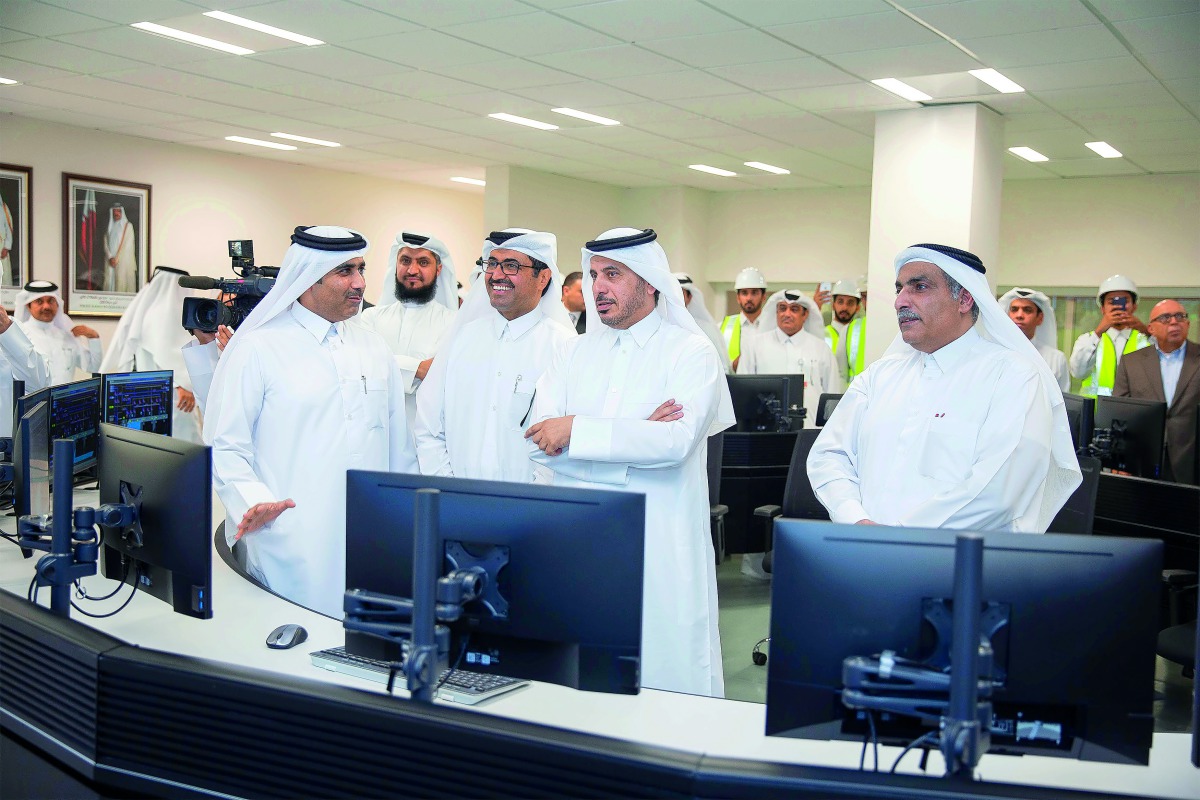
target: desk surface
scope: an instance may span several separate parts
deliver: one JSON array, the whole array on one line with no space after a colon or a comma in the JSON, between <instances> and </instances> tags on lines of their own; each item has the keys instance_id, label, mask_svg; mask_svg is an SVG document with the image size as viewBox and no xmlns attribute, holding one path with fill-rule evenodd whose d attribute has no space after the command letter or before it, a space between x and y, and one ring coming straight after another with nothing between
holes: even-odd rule
<instances>
[{"instance_id":1,"label":"desk surface","mask_svg":"<svg viewBox=\"0 0 1200 800\"><path fill-rule=\"evenodd\" d=\"M807 741L764 736L765 705L645 690L636 696L594 694L549 684L536 684L470 708L474 712L711 756L816 766L857 769L861 746L855 743ZM236 574L213 552L213 618L207 621L172 614L169 606L140 592L124 610L109 619L89 619L73 611L72 618L110 635L147 648L223 662L379 694L385 690L376 684L311 667L308 653L344 643L342 624L264 592ZM977 772L982 778L1006 783L1124 793L1149 797L1200 799L1200 772L1189 764L1190 735L1155 734L1149 767L1083 762L1057 758L984 755ZM17 547L0 542L0 587L24 597L37 558L23 560ZM309 631L308 641L290 650L270 650L263 641L269 632L283 623L299 623ZM110 593L114 583L98 575L83 581L94 596ZM110 601L95 603L97 614L114 609L128 597L123 589ZM880 763L887 769L899 753L899 748L880 747ZM929 774L938 775L944 768L937 753L930 754ZM915 774L918 758L910 754L900 771ZM95 503L96 492L78 494L76 504ZM11 534L16 526L12 517L2 517L0 528ZM38 602L48 606L50 593L43 588ZM224 512L216 501L213 509L219 520Z\"/></svg>"}]
</instances>

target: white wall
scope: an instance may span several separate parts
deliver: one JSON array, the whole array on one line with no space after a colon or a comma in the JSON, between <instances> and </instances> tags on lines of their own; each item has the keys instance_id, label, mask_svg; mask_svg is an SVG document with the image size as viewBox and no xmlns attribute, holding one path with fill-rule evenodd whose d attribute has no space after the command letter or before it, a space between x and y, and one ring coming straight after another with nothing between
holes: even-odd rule
<instances>
[{"instance_id":1,"label":"white wall","mask_svg":"<svg viewBox=\"0 0 1200 800\"><path fill-rule=\"evenodd\" d=\"M150 264L183 268L195 275L231 275L226 242L230 239L254 239L258 264L278 265L296 225L339 224L361 230L373 244L368 256L368 299L375 302L390 272L384 264L396 232L402 228L431 233L446 241L460 273L467 273L477 256L484 231L482 193L439 189L362 175L336 172L152 140L117 135L8 115L0 117L0 161L33 168L33 277L62 283L63 247L62 172L68 172L152 185ZM117 322L108 318L83 320L97 329L106 342Z\"/></svg>"}]
</instances>

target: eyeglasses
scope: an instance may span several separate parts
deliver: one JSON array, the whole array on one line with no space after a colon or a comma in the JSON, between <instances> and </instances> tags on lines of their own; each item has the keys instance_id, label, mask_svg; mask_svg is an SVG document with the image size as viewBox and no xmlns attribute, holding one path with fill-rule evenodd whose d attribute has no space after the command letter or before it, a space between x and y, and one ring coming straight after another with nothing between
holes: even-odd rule
<instances>
[{"instance_id":1,"label":"eyeglasses","mask_svg":"<svg viewBox=\"0 0 1200 800\"><path fill-rule=\"evenodd\" d=\"M501 262L494 259L490 258L482 264L484 273L492 272L499 268L505 276L515 276L523 268L534 270L535 273L548 267L532 265L524 265L514 260L510 259Z\"/></svg>"},{"instance_id":2,"label":"eyeglasses","mask_svg":"<svg viewBox=\"0 0 1200 800\"><path fill-rule=\"evenodd\" d=\"M1165 325L1174 322L1186 322L1190 316L1185 312L1175 312L1162 314L1152 319L1151 322Z\"/></svg>"}]
</instances>

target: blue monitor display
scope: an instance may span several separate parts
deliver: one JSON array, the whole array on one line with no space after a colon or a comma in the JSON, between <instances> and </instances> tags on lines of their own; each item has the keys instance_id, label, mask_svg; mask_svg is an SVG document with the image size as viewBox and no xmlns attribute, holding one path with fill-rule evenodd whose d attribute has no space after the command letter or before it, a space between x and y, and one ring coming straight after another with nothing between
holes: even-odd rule
<instances>
[{"instance_id":1,"label":"blue monitor display","mask_svg":"<svg viewBox=\"0 0 1200 800\"><path fill-rule=\"evenodd\" d=\"M19 421L14 438L14 507L17 518L27 515L45 515L51 513L50 497L49 444L49 403L43 400L30 405Z\"/></svg>"},{"instance_id":2,"label":"blue monitor display","mask_svg":"<svg viewBox=\"0 0 1200 800\"><path fill-rule=\"evenodd\" d=\"M75 443L75 461L73 472L78 473L95 465L98 434L101 380L97 378L89 378L81 381L50 387L50 442L60 439L72 439ZM51 457L51 470L53 470L53 461Z\"/></svg>"},{"instance_id":3,"label":"blue monitor display","mask_svg":"<svg viewBox=\"0 0 1200 800\"><path fill-rule=\"evenodd\" d=\"M104 374L103 379L103 397L102 422L118 425L122 427L170 436L172 432L173 388L173 372L169 370Z\"/></svg>"},{"instance_id":4,"label":"blue monitor display","mask_svg":"<svg viewBox=\"0 0 1200 800\"><path fill-rule=\"evenodd\" d=\"M15 398L14 405L14 423L13 430L16 431L19 423L24 413L35 406L38 402L48 402L50 397L49 387L24 394Z\"/></svg>"},{"instance_id":5,"label":"blue monitor display","mask_svg":"<svg viewBox=\"0 0 1200 800\"><path fill-rule=\"evenodd\" d=\"M1038 754L1108 762L1147 764L1153 729L1154 674L1163 543L1159 540L1048 534L1026 535L1001 532L984 534L983 596L993 620L1004 620L990 637L995 654L990 752ZM766 734L815 739L864 739L870 728L864 712L848 710L841 702L843 660L851 656L873 657L890 650L898 657L939 664L950 642L935 633L938 607L953 594L955 532L849 525L781 518L776 520L766 724ZM876 713L873 719L879 742L905 745L929 730L913 719Z\"/></svg>"},{"instance_id":6,"label":"blue monitor display","mask_svg":"<svg viewBox=\"0 0 1200 800\"><path fill-rule=\"evenodd\" d=\"M465 619L453 624L452 664L464 647L461 669L556 683L580 689L618 693L637 693L639 686L645 511L645 498L642 494L351 470L347 478L346 587L408 598L413 597L414 513L416 489L440 489L439 528L446 571L459 551L479 555L501 547L509 559L499 574L498 594L506 601L507 613L499 618L478 600L465 607ZM398 657L396 645L362 634L347 632L345 650L356 655L393 661Z\"/></svg>"}]
</instances>

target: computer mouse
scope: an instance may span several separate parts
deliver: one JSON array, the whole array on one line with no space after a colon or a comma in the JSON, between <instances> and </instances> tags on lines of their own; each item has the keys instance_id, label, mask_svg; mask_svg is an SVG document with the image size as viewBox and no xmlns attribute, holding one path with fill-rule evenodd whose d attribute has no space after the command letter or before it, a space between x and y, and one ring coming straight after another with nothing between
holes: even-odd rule
<instances>
[{"instance_id":1,"label":"computer mouse","mask_svg":"<svg viewBox=\"0 0 1200 800\"><path fill-rule=\"evenodd\" d=\"M267 647L274 649L287 649L306 641L308 635L306 629L296 624L286 624L278 627L269 634L266 640Z\"/></svg>"}]
</instances>

